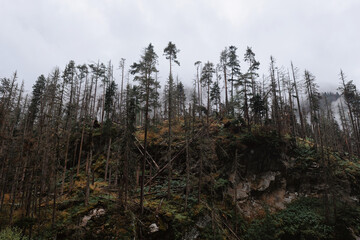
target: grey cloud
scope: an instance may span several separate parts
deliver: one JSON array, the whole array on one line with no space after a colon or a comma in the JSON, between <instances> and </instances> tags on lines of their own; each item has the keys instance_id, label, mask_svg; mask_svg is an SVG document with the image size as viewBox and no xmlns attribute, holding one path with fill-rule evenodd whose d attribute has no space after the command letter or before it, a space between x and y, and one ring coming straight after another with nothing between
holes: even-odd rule
<instances>
[{"instance_id":1,"label":"grey cloud","mask_svg":"<svg viewBox=\"0 0 360 240\"><path fill-rule=\"evenodd\" d=\"M32 1L18 0L0 0L0 50L1 56L0 77L9 77L14 70L18 70L20 78L25 80L28 90L39 74L48 74L56 65L63 68L70 58L81 64L99 60L106 62L110 59L116 65L121 58L127 58L127 65L138 60L143 48L152 42L159 56L160 79L164 82L168 73L167 62L161 54L168 41L173 41L181 51L179 55L181 66L174 69L186 84L190 85L195 73L194 63L196 60L218 62L220 52L225 46L236 45L241 58L247 46L252 46L261 64L260 72L267 74L270 55L275 56L278 65L288 67L291 60L301 69L308 69L316 75L319 83L323 90L335 90L338 84L339 69L343 68L349 78L360 84L359 58L360 46L357 42L360 36L357 25L360 19L357 13L360 9L360 2L356 0L319 0L315 1L263 0L246 1L242 0L109 0L102 1L88 0L36 0Z\"/></svg>"}]
</instances>

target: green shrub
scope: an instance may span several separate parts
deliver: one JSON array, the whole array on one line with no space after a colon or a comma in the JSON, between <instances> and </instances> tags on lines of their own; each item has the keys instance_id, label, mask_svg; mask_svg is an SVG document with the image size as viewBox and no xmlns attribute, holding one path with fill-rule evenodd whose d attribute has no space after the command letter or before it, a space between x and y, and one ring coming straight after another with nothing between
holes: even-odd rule
<instances>
[{"instance_id":1,"label":"green shrub","mask_svg":"<svg viewBox=\"0 0 360 240\"><path fill-rule=\"evenodd\" d=\"M21 238L21 231L17 228L12 228L8 227L4 229L0 232L0 240L20 240Z\"/></svg>"},{"instance_id":2,"label":"green shrub","mask_svg":"<svg viewBox=\"0 0 360 240\"><path fill-rule=\"evenodd\" d=\"M312 239L317 240L324 239L333 239L333 227L326 224L324 217L319 213L320 206L317 199L301 199L289 205L286 209L275 214L267 213L265 218L253 221L249 227L245 237L245 239L254 240L273 240L278 239L305 240Z\"/></svg>"}]
</instances>

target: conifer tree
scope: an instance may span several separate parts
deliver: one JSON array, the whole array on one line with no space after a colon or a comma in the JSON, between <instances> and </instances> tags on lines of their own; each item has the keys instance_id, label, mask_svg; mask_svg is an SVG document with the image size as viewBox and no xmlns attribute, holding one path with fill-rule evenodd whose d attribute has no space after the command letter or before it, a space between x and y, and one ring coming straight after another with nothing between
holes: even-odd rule
<instances>
[{"instance_id":1,"label":"conifer tree","mask_svg":"<svg viewBox=\"0 0 360 240\"><path fill-rule=\"evenodd\" d=\"M357 91L356 86L353 82L354 81L347 81L346 83L346 77L343 71L341 69L340 71L340 75L341 85L338 89L340 90L345 102L349 115L352 128L352 132L354 136L355 140L355 145L358 153L360 153L360 142L359 131L358 120L356 117L358 111L356 110L360 107L358 103L360 98Z\"/></svg>"},{"instance_id":2,"label":"conifer tree","mask_svg":"<svg viewBox=\"0 0 360 240\"><path fill-rule=\"evenodd\" d=\"M234 46L230 46L228 50L227 56L228 60L227 61L227 66L229 67L230 75L228 81L232 82L231 83L230 97L231 107L230 106L231 113L234 117L234 107L235 103L234 92L234 87L235 81L237 81L240 75L240 64L237 53L236 54L237 49L238 48Z\"/></svg>"},{"instance_id":3,"label":"conifer tree","mask_svg":"<svg viewBox=\"0 0 360 240\"><path fill-rule=\"evenodd\" d=\"M249 67L246 73L242 75L243 96L244 100L244 113L246 121L248 126L250 125L249 106L249 99L248 101L249 96L254 97L256 94L256 87L255 80L258 75L256 71L260 68L259 67L260 63L255 59L255 54L250 47L247 47L246 53L245 53L244 57L244 61L249 63ZM250 89L251 87L251 91L250 93Z\"/></svg>"},{"instance_id":4,"label":"conifer tree","mask_svg":"<svg viewBox=\"0 0 360 240\"><path fill-rule=\"evenodd\" d=\"M197 100L199 106L202 106L202 100L200 84L200 77L199 72L201 65L201 61L197 61L193 64L196 66L197 72L195 86L195 90L196 88L196 84L197 86L197 90L198 88L197 93L198 93L197 96L198 99ZM201 111L199 107L199 116L201 115Z\"/></svg>"},{"instance_id":5,"label":"conifer tree","mask_svg":"<svg viewBox=\"0 0 360 240\"><path fill-rule=\"evenodd\" d=\"M146 151L147 153L147 139L149 120L149 101L151 92L154 90L154 83L155 81L153 77L153 73L157 72L156 66L158 57L154 50L154 46L150 43L145 49L143 54L140 59L138 63L133 63L131 66L131 74L134 74L135 76L134 80L139 82L143 102L145 103L144 109L145 114L144 131L144 153L141 165L142 178L141 179L141 187L140 204L141 212L143 215L144 209L143 203L144 199L144 187L145 169L145 165L147 156Z\"/></svg>"},{"instance_id":6,"label":"conifer tree","mask_svg":"<svg viewBox=\"0 0 360 240\"><path fill-rule=\"evenodd\" d=\"M28 120L29 122L28 125L30 129L32 127L37 116L39 110L39 106L41 98L45 89L46 80L44 76L45 75L40 75L37 80L33 86L32 97L31 102L29 108L29 115Z\"/></svg>"},{"instance_id":7,"label":"conifer tree","mask_svg":"<svg viewBox=\"0 0 360 240\"><path fill-rule=\"evenodd\" d=\"M214 72L215 72L213 63L212 63L208 61L204 66L202 70L201 77L202 86L207 87L207 124L209 124L209 115L211 110L210 107L210 87L212 83L212 79Z\"/></svg>"},{"instance_id":8,"label":"conifer tree","mask_svg":"<svg viewBox=\"0 0 360 240\"><path fill-rule=\"evenodd\" d=\"M210 99L214 104L216 107L216 111L220 110L219 109L218 107L221 102L221 98L220 98L221 96L220 89L218 81L214 81L214 82L211 88L210 95Z\"/></svg>"},{"instance_id":9,"label":"conifer tree","mask_svg":"<svg viewBox=\"0 0 360 240\"><path fill-rule=\"evenodd\" d=\"M272 119L275 124L277 128L278 133L280 136L281 130L281 126L280 111L279 106L277 84L275 76L275 61L273 57L271 55L270 60L270 72L271 84L270 84L272 95Z\"/></svg>"},{"instance_id":10,"label":"conifer tree","mask_svg":"<svg viewBox=\"0 0 360 240\"><path fill-rule=\"evenodd\" d=\"M228 56L228 50L226 47L220 54L220 66L223 72L224 79L225 95L225 104L226 112L228 109L228 91L227 78L227 74Z\"/></svg>"},{"instance_id":11,"label":"conifer tree","mask_svg":"<svg viewBox=\"0 0 360 240\"><path fill-rule=\"evenodd\" d=\"M119 186L119 201L121 201L125 209L127 209L127 202L129 197L129 193L131 185L131 180L133 179L133 175L135 168L135 162L131 160L135 158L135 137L134 135L136 130L135 126L136 112L136 87L131 88L130 85L127 85L126 90L125 113L126 113L124 121L125 121L124 133L121 139L120 145L121 157L121 161L122 175L121 180Z\"/></svg>"},{"instance_id":12,"label":"conifer tree","mask_svg":"<svg viewBox=\"0 0 360 240\"><path fill-rule=\"evenodd\" d=\"M174 84L172 72L172 64L174 63L178 65L180 65L179 61L177 59L177 54L180 50L177 49L175 44L171 42L169 42L167 47L164 50L164 54L169 61L170 70L169 74L168 87L168 169L169 173L168 178L168 199L170 198L171 194L171 188L172 168L171 159L172 135L172 131L171 126L172 128L173 106L173 94Z\"/></svg>"},{"instance_id":13,"label":"conifer tree","mask_svg":"<svg viewBox=\"0 0 360 240\"><path fill-rule=\"evenodd\" d=\"M75 63L72 59L66 66L62 76L63 80L65 85L70 85L69 100L67 104L66 113L66 125L65 123L66 129L70 120L71 121L70 117L73 116L73 112L75 109L75 84L76 68Z\"/></svg>"},{"instance_id":14,"label":"conifer tree","mask_svg":"<svg viewBox=\"0 0 360 240\"><path fill-rule=\"evenodd\" d=\"M309 102L310 110L310 115L311 119L310 120L312 124L312 129L314 134L314 138L316 142L319 142L321 137L319 131L319 121L320 115L319 117L320 103L320 95L318 91L318 86L315 81L315 78L309 71L305 70L304 76L304 80L307 96Z\"/></svg>"},{"instance_id":15,"label":"conifer tree","mask_svg":"<svg viewBox=\"0 0 360 240\"><path fill-rule=\"evenodd\" d=\"M293 64L291 61L291 65L293 80L293 84L295 92L295 97L297 101L297 105L300 122L301 128L301 132L300 136L303 137L305 137L306 132L305 130L305 126L303 116L303 114L301 110L301 106L300 101L299 92L297 84L296 75L296 68L295 70Z\"/></svg>"},{"instance_id":16,"label":"conifer tree","mask_svg":"<svg viewBox=\"0 0 360 240\"><path fill-rule=\"evenodd\" d=\"M106 90L105 97L105 104L106 120L110 119L110 115L114 110L115 94L117 89L117 85L116 85L115 81L111 81L108 86Z\"/></svg>"},{"instance_id":17,"label":"conifer tree","mask_svg":"<svg viewBox=\"0 0 360 240\"><path fill-rule=\"evenodd\" d=\"M181 114L183 117L185 113L185 103L186 99L185 90L183 83L180 81L176 84L176 90L175 94L176 98L176 105L178 118L180 118Z\"/></svg>"}]
</instances>

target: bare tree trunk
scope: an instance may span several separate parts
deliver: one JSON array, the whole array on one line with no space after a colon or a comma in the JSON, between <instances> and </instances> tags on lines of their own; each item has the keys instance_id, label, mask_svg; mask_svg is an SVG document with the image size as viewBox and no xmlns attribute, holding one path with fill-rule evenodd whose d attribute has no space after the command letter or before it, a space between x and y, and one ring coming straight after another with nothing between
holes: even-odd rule
<instances>
[{"instance_id":1,"label":"bare tree trunk","mask_svg":"<svg viewBox=\"0 0 360 240\"><path fill-rule=\"evenodd\" d=\"M274 115L273 113L275 120L274 118L277 128L278 133L280 136L281 132L281 124L280 120L279 111L278 98L276 92L276 84L275 73L274 60L272 56L271 57L270 73L271 75L271 86L273 97L273 105Z\"/></svg>"},{"instance_id":2,"label":"bare tree trunk","mask_svg":"<svg viewBox=\"0 0 360 240\"><path fill-rule=\"evenodd\" d=\"M90 177L92 157L92 148L90 148L90 152L91 153L87 154L86 163L86 182L85 199L85 206L87 206L89 201L90 189ZM88 159L90 158L90 160ZM90 154L90 157L89 156Z\"/></svg>"},{"instance_id":3,"label":"bare tree trunk","mask_svg":"<svg viewBox=\"0 0 360 240\"><path fill-rule=\"evenodd\" d=\"M54 186L53 203L52 220L52 228L54 228L55 224L56 209L56 205L57 189L57 178L55 170L55 163L54 165L54 175L55 177L54 182Z\"/></svg>"},{"instance_id":4,"label":"bare tree trunk","mask_svg":"<svg viewBox=\"0 0 360 240\"><path fill-rule=\"evenodd\" d=\"M203 149L202 145L203 145L201 142L200 149L200 164L199 171L198 188L198 203L200 203L201 197L201 190L202 180L203 164Z\"/></svg>"},{"instance_id":5,"label":"bare tree trunk","mask_svg":"<svg viewBox=\"0 0 360 240\"><path fill-rule=\"evenodd\" d=\"M61 190L61 195L63 195L64 189L65 180L66 174L67 163L68 157L69 144L70 138L70 133L69 131L68 135L66 147L65 154L64 166L63 171L62 181Z\"/></svg>"},{"instance_id":6,"label":"bare tree trunk","mask_svg":"<svg viewBox=\"0 0 360 240\"><path fill-rule=\"evenodd\" d=\"M349 154L350 152L350 157L353 153L352 148L352 146L349 139L350 139L350 136L348 126L346 120L344 109L342 102L343 101L340 101L339 110L340 118L342 126L343 131L345 136L345 143L347 147Z\"/></svg>"},{"instance_id":7,"label":"bare tree trunk","mask_svg":"<svg viewBox=\"0 0 360 240\"><path fill-rule=\"evenodd\" d=\"M228 94L227 81L226 66L224 63L223 68L224 77L225 93L225 106L227 112L228 109Z\"/></svg>"},{"instance_id":8,"label":"bare tree trunk","mask_svg":"<svg viewBox=\"0 0 360 240\"><path fill-rule=\"evenodd\" d=\"M236 233L237 231L237 214L238 216L237 211L237 183L236 185L237 181L236 182L237 174L237 167L238 169L237 162L237 157L238 153L236 148L235 153L234 170L234 207L235 219L235 223L234 228Z\"/></svg>"},{"instance_id":9,"label":"bare tree trunk","mask_svg":"<svg viewBox=\"0 0 360 240\"><path fill-rule=\"evenodd\" d=\"M110 136L108 148L106 161L105 172L104 180L106 183L107 179L108 171L109 161L110 155L111 145L112 139Z\"/></svg>"},{"instance_id":10,"label":"bare tree trunk","mask_svg":"<svg viewBox=\"0 0 360 240\"><path fill-rule=\"evenodd\" d=\"M140 196L140 200L141 216L144 212L144 204L143 206L144 200L144 188L145 172L145 168L147 157L147 153L146 155L147 149L147 145L148 145L147 141L148 127L149 121L148 117L149 105L150 85L149 80L147 82L146 90L146 94L145 113L145 118L144 137L144 152L141 165L141 169L142 175L140 183L140 188L141 186L140 192L141 192ZM148 77L147 75L147 79L150 79L150 73Z\"/></svg>"},{"instance_id":11,"label":"bare tree trunk","mask_svg":"<svg viewBox=\"0 0 360 240\"><path fill-rule=\"evenodd\" d=\"M97 73L95 79L95 84L94 97L92 109L92 112L93 118L97 119L96 118L95 111L96 100L97 88L97 84L98 78ZM98 60L97 69L99 68L99 62Z\"/></svg>"},{"instance_id":12,"label":"bare tree trunk","mask_svg":"<svg viewBox=\"0 0 360 240\"><path fill-rule=\"evenodd\" d=\"M18 178L17 180L18 176L19 169L20 168L16 167L15 175L11 191L11 204L9 217L9 221L10 225L12 225L13 217L14 208L15 204L16 192L17 192Z\"/></svg>"},{"instance_id":13,"label":"bare tree trunk","mask_svg":"<svg viewBox=\"0 0 360 240\"><path fill-rule=\"evenodd\" d=\"M189 114L186 114L185 112L185 126L186 144L186 186L185 205L185 212L187 209L188 205L189 187L190 169L190 165L189 160L190 162L189 149L189 129L190 123L189 118L191 110L191 106L189 103Z\"/></svg>"},{"instance_id":14,"label":"bare tree trunk","mask_svg":"<svg viewBox=\"0 0 360 240\"><path fill-rule=\"evenodd\" d=\"M85 125L83 121L82 135L81 136L80 146L78 160L77 167L77 171L76 175L78 176L79 175L80 167L82 153L83 141L84 137Z\"/></svg>"},{"instance_id":15,"label":"bare tree trunk","mask_svg":"<svg viewBox=\"0 0 360 240\"><path fill-rule=\"evenodd\" d=\"M299 97L298 89L297 87L297 83L295 75L294 66L293 68L293 63L291 62L292 73L293 77L295 91L298 109L299 116L301 127L301 137L303 137L303 139L306 135L304 123L303 117L302 113L301 108Z\"/></svg>"}]
</instances>

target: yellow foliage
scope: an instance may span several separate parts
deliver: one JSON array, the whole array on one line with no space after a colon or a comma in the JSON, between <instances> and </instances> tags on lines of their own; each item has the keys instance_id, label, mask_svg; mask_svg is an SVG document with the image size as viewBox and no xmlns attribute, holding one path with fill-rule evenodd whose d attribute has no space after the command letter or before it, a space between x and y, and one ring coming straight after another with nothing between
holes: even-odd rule
<instances>
[{"instance_id":1,"label":"yellow foliage","mask_svg":"<svg viewBox=\"0 0 360 240\"><path fill-rule=\"evenodd\" d=\"M174 195L173 198L174 200L179 201L181 200L181 196L179 195Z\"/></svg>"},{"instance_id":2,"label":"yellow foliage","mask_svg":"<svg viewBox=\"0 0 360 240\"><path fill-rule=\"evenodd\" d=\"M85 179L81 179L74 182L74 187L77 188L83 188L86 184L86 183Z\"/></svg>"},{"instance_id":3,"label":"yellow foliage","mask_svg":"<svg viewBox=\"0 0 360 240\"><path fill-rule=\"evenodd\" d=\"M10 199L10 194L4 194L4 203L8 203Z\"/></svg>"}]
</instances>

